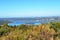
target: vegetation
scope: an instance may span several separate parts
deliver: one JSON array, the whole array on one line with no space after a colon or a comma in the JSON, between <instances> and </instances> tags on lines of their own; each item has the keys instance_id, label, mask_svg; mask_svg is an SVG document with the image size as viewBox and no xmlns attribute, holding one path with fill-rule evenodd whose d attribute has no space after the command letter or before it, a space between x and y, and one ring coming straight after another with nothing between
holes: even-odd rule
<instances>
[{"instance_id":1,"label":"vegetation","mask_svg":"<svg viewBox=\"0 0 60 40\"><path fill-rule=\"evenodd\" d=\"M52 22L47 24L33 25L27 25L26 23L26 25L12 26L8 26L6 23L1 26L0 27L0 40L60 40L60 22Z\"/></svg>"}]
</instances>

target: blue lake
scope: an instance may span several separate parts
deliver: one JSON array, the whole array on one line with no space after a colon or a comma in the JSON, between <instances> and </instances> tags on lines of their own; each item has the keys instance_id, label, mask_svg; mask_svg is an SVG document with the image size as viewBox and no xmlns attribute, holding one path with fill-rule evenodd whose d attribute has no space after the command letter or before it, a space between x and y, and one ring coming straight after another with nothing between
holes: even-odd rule
<instances>
[{"instance_id":1,"label":"blue lake","mask_svg":"<svg viewBox=\"0 0 60 40\"><path fill-rule=\"evenodd\" d=\"M8 23L8 25L12 26L16 25L27 24L32 24L37 25L41 23L37 21L36 22L32 21L13 21L12 23Z\"/></svg>"}]
</instances>

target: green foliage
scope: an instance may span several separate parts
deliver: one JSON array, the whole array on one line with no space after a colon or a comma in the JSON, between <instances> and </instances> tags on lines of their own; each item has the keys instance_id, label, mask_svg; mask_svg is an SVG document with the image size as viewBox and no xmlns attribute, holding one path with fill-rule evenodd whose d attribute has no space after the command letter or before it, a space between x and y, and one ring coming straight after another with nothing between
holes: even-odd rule
<instances>
[{"instance_id":1,"label":"green foliage","mask_svg":"<svg viewBox=\"0 0 60 40\"><path fill-rule=\"evenodd\" d=\"M0 36L5 35L9 32L9 29L4 28L0 28Z\"/></svg>"},{"instance_id":2,"label":"green foliage","mask_svg":"<svg viewBox=\"0 0 60 40\"><path fill-rule=\"evenodd\" d=\"M51 22L50 25L51 23L51 28L52 28L57 32L59 29L60 31L60 22Z\"/></svg>"},{"instance_id":3,"label":"green foliage","mask_svg":"<svg viewBox=\"0 0 60 40\"><path fill-rule=\"evenodd\" d=\"M19 25L19 26L8 26L7 23L3 24L3 26L0 27L0 40L3 40L4 39L4 40L52 40L51 38L53 38L54 40L56 39L57 40L59 39L60 40L60 22L52 22L48 24L40 24L40 25L24 25L24 24L23 25ZM56 37L54 38L54 37ZM57 38L59 38L57 39Z\"/></svg>"}]
</instances>

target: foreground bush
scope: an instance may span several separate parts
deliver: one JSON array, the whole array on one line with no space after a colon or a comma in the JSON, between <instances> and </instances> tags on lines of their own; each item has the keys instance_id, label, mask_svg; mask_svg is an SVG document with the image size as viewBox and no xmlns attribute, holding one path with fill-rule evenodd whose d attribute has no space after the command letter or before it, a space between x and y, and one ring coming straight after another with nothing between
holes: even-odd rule
<instances>
[{"instance_id":1,"label":"foreground bush","mask_svg":"<svg viewBox=\"0 0 60 40\"><path fill-rule=\"evenodd\" d=\"M55 22L55 23L44 24L36 25L38 26L34 25L26 25L14 26L16 27L12 26L13 27L6 25L8 24L4 24L4 25L0 27L0 40L60 40L60 23Z\"/></svg>"}]
</instances>

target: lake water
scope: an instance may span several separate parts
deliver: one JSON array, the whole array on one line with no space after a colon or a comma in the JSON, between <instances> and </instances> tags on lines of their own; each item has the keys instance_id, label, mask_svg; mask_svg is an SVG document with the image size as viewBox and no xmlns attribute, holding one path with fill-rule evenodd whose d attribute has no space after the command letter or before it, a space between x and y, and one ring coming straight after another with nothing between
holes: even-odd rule
<instances>
[{"instance_id":1,"label":"lake water","mask_svg":"<svg viewBox=\"0 0 60 40\"><path fill-rule=\"evenodd\" d=\"M16 25L27 24L32 24L37 25L41 23L37 21L13 21L12 23L8 23L8 25L12 26Z\"/></svg>"}]
</instances>

